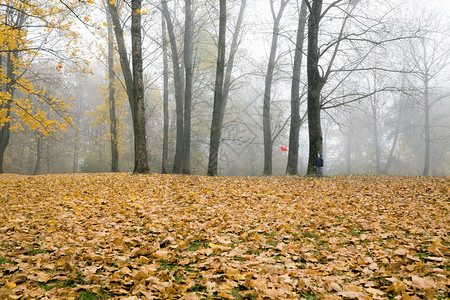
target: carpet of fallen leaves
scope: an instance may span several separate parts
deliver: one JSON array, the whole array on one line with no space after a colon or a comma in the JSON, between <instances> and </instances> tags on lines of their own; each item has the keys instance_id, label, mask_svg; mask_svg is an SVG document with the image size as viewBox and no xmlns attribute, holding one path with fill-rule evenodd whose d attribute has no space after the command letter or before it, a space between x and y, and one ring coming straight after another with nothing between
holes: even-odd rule
<instances>
[{"instance_id":1,"label":"carpet of fallen leaves","mask_svg":"<svg viewBox=\"0 0 450 300\"><path fill-rule=\"evenodd\" d=\"M23 299L301 299L447 299L450 291L450 222L449 177L397 177L341 176L322 179L298 177L214 177L170 175L93 174L26 176L0 174L0 298Z\"/></svg>"}]
</instances>

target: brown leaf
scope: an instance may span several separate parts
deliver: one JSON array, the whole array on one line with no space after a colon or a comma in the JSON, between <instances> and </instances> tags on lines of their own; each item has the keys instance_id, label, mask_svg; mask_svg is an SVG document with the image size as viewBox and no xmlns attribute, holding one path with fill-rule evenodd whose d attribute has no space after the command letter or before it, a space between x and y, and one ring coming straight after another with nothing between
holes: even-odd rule
<instances>
[{"instance_id":1,"label":"brown leaf","mask_svg":"<svg viewBox=\"0 0 450 300\"><path fill-rule=\"evenodd\" d=\"M433 279L429 277L424 277L424 278L414 275L411 276L412 282L412 284L417 290L422 291L427 291L433 289L435 289L437 286Z\"/></svg>"}]
</instances>

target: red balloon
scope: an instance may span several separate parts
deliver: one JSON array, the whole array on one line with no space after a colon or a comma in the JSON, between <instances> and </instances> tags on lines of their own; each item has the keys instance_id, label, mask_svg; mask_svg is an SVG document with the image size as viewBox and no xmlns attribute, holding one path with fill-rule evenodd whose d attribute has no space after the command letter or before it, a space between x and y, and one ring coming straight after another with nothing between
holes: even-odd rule
<instances>
[{"instance_id":1,"label":"red balloon","mask_svg":"<svg viewBox=\"0 0 450 300\"><path fill-rule=\"evenodd\" d=\"M283 145L279 148L283 151L287 151L287 147Z\"/></svg>"}]
</instances>

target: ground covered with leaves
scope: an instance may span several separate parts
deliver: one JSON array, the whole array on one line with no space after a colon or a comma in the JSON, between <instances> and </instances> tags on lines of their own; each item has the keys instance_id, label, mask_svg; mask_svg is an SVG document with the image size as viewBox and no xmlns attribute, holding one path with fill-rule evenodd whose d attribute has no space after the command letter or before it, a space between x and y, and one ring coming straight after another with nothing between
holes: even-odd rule
<instances>
[{"instance_id":1,"label":"ground covered with leaves","mask_svg":"<svg viewBox=\"0 0 450 300\"><path fill-rule=\"evenodd\" d=\"M391 177L339 176L322 179L297 177L214 177L167 175L96 174L27 176L0 174L0 298L21 299L37 298L46 299L260 299L444 299L450 296L450 222L449 177Z\"/></svg>"}]
</instances>

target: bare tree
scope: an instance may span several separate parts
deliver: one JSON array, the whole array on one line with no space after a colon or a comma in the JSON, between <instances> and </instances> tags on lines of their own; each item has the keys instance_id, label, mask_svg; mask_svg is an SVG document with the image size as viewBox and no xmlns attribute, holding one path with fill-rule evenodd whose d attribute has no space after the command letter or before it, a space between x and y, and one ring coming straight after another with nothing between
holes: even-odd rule
<instances>
[{"instance_id":1,"label":"bare tree","mask_svg":"<svg viewBox=\"0 0 450 300\"><path fill-rule=\"evenodd\" d=\"M301 1L299 12L297 31L294 57L292 83L291 86L291 108L290 121L289 148L288 158L286 170L286 174L291 175L296 175L298 172L299 136L299 132L302 121L300 117L300 81L301 69L303 54L303 47L305 36L305 29L307 13L307 7L304 1Z\"/></svg>"},{"instance_id":2,"label":"bare tree","mask_svg":"<svg viewBox=\"0 0 450 300\"><path fill-rule=\"evenodd\" d=\"M263 175L272 175L272 148L273 144L270 120L271 116L270 112L271 100L271 91L275 66L277 48L280 27L279 26L284 10L289 0L281 0L280 7L278 13L275 13L274 4L274 0L270 0L271 11L274 22L273 26L272 37L269 59L267 70L265 77L265 84L263 106L263 126L264 148L264 166Z\"/></svg>"},{"instance_id":3,"label":"bare tree","mask_svg":"<svg viewBox=\"0 0 450 300\"><path fill-rule=\"evenodd\" d=\"M219 25L219 34L218 51L216 73L216 77L214 93L214 99L213 114L210 135L210 146L208 168L207 174L210 176L217 176L218 155L220 140L220 121L222 113L223 89L225 62L225 46L226 24L227 19L226 16L226 0L220 0Z\"/></svg>"},{"instance_id":4,"label":"bare tree","mask_svg":"<svg viewBox=\"0 0 450 300\"><path fill-rule=\"evenodd\" d=\"M239 37L242 25L243 18L246 5L246 0L241 0L240 10L233 35L228 60L226 64L226 70L224 82L223 92L222 107L222 111L220 125L220 134L222 129L226 106L227 104L232 82L231 78L232 72L234 65L234 61L236 53L238 49L239 43Z\"/></svg>"},{"instance_id":5,"label":"bare tree","mask_svg":"<svg viewBox=\"0 0 450 300\"><path fill-rule=\"evenodd\" d=\"M184 147L181 172L185 174L190 174L190 163L191 141L191 114L192 92L193 68L193 43L194 27L192 7L192 0L185 0L185 16L184 49L185 80L185 88L184 111L184 136L183 147Z\"/></svg>"},{"instance_id":6,"label":"bare tree","mask_svg":"<svg viewBox=\"0 0 450 300\"><path fill-rule=\"evenodd\" d=\"M127 92L131 110L133 124L134 140L134 166L133 173L149 173L148 159L145 128L145 114L144 91L142 57L141 17L141 0L132 0L131 5L131 44L132 70L129 65L128 52L125 43L122 25L118 13L117 5L108 2L108 7L110 11L111 15L119 51L121 65L126 85Z\"/></svg>"},{"instance_id":7,"label":"bare tree","mask_svg":"<svg viewBox=\"0 0 450 300\"><path fill-rule=\"evenodd\" d=\"M115 94L114 81L115 77L114 68L114 47L113 26L110 13L108 9L105 10L107 20L108 30L107 34L108 44L108 56L107 60L108 70L108 97L110 125L110 136L111 158L111 172L119 172L119 158L118 145L117 122L116 115ZM107 7L107 4L105 0L105 7Z\"/></svg>"},{"instance_id":8,"label":"bare tree","mask_svg":"<svg viewBox=\"0 0 450 300\"><path fill-rule=\"evenodd\" d=\"M345 0L337 0L333 2L322 12L323 0L304 0L307 5L309 11L308 26L307 74L308 80L308 109L309 154L307 174L311 175L315 173L314 164L318 153L322 152L323 144L323 140L321 124L321 115L322 103L321 92L331 73L333 64L339 50L339 47L343 39L344 31L347 21L356 5L358 1L350 1L347 5L347 11L344 11L344 16L340 30L335 42L332 43L323 50L319 51L319 33L320 23L323 17L334 7ZM319 59L327 52L325 51L334 48L325 71L324 72L319 63Z\"/></svg>"},{"instance_id":9,"label":"bare tree","mask_svg":"<svg viewBox=\"0 0 450 300\"><path fill-rule=\"evenodd\" d=\"M183 92L184 88L183 83L183 78L180 67L178 48L177 48L175 32L174 26L171 18L167 4L167 0L161 0L161 8L166 22L172 54L172 61L174 78L175 90L176 116L176 146L173 170L174 173L181 173L183 168L184 138L184 120L183 109L184 111L183 102Z\"/></svg>"},{"instance_id":10,"label":"bare tree","mask_svg":"<svg viewBox=\"0 0 450 300\"><path fill-rule=\"evenodd\" d=\"M428 176L430 169L430 153L432 139L430 117L432 107L438 103L440 99L439 97L431 98L432 81L436 79L441 72L449 63L449 58L448 49L443 48L442 40L436 36L432 37L430 31L428 34L421 38L409 41L410 45L407 56L407 58L413 69L412 76L421 81L422 87L421 89L422 99L420 107L424 114L423 133L423 138L425 143L423 176Z\"/></svg>"},{"instance_id":11,"label":"bare tree","mask_svg":"<svg viewBox=\"0 0 450 300\"><path fill-rule=\"evenodd\" d=\"M165 174L169 173L168 164L168 150L169 128L169 118L168 95L169 97L168 84L169 76L167 42L165 18L162 14L161 18L162 26L162 40L163 62L163 142L162 165L161 173Z\"/></svg>"}]
</instances>

